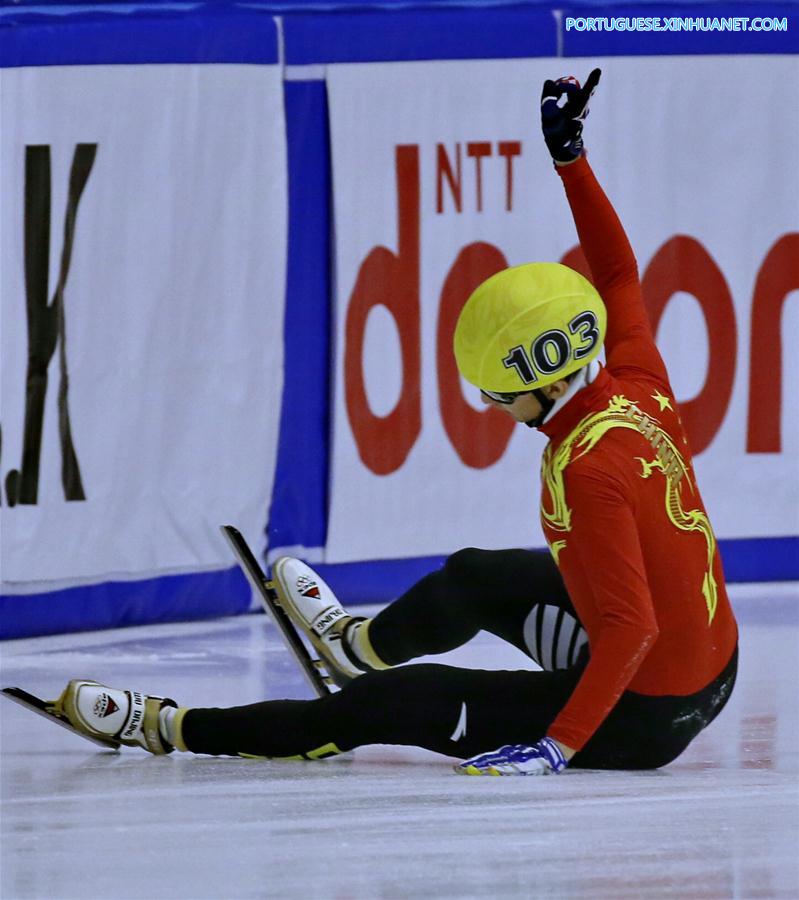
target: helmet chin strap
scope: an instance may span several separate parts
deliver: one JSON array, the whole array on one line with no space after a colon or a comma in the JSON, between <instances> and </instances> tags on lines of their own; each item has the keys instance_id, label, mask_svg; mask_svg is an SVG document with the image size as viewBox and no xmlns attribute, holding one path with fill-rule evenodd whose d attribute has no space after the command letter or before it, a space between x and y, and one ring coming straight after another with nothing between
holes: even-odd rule
<instances>
[{"instance_id":1,"label":"helmet chin strap","mask_svg":"<svg viewBox=\"0 0 799 900\"><path fill-rule=\"evenodd\" d=\"M571 399L571 397L587 385L592 383L596 377L601 367L597 360L593 360L583 367L568 375L565 379L569 384L568 390L556 400L548 398L540 387L531 391L542 406L541 413L535 418L524 423L531 428L538 428L546 421L553 409L557 406L556 412Z\"/></svg>"},{"instance_id":2,"label":"helmet chin strap","mask_svg":"<svg viewBox=\"0 0 799 900\"><path fill-rule=\"evenodd\" d=\"M539 428L544 422L555 404L555 399L547 397L542 388L536 388L531 391L541 405L542 409L538 416L523 423L530 428Z\"/></svg>"}]
</instances>

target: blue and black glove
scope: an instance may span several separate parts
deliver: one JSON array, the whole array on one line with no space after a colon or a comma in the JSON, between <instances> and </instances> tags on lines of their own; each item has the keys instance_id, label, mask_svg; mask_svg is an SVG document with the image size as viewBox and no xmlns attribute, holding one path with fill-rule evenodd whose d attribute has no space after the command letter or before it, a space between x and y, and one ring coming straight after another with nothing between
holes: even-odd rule
<instances>
[{"instance_id":1,"label":"blue and black glove","mask_svg":"<svg viewBox=\"0 0 799 900\"><path fill-rule=\"evenodd\" d=\"M493 752L472 757L455 767L455 773L469 775L544 775L560 773L567 766L567 762L558 744L552 738L544 737L535 746L521 745L506 745Z\"/></svg>"},{"instance_id":2,"label":"blue and black glove","mask_svg":"<svg viewBox=\"0 0 799 900\"><path fill-rule=\"evenodd\" d=\"M588 105L591 97L600 80L601 70L597 68L590 73L583 88L574 76L563 77L555 81L546 80L543 87L541 103L542 128L546 144L553 159L558 162L567 163L576 159L583 153L583 142L582 135L583 123L589 112Z\"/></svg>"}]
</instances>

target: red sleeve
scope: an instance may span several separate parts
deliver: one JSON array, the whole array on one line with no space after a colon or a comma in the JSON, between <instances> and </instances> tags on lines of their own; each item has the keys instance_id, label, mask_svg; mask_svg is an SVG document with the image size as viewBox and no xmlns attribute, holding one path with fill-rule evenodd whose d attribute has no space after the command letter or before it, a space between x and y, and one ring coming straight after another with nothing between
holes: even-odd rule
<instances>
[{"instance_id":1,"label":"red sleeve","mask_svg":"<svg viewBox=\"0 0 799 900\"><path fill-rule=\"evenodd\" d=\"M621 489L600 473L584 470L567 476L567 492L575 512L573 526L562 554L574 554L564 572L567 587L581 621L593 623L589 662L571 697L548 731L549 735L576 750L580 750L616 704L656 639L658 629L641 551L633 512ZM573 569L579 577L568 577Z\"/></svg>"},{"instance_id":2,"label":"red sleeve","mask_svg":"<svg viewBox=\"0 0 799 900\"><path fill-rule=\"evenodd\" d=\"M596 178L586 158L582 157L572 164L556 168L563 181L582 248L591 271L594 284L607 306L608 321L605 345L607 367L612 374L619 376L619 369L630 368L645 372L667 386L669 382L665 366L655 344L644 305L635 257L619 218Z\"/></svg>"}]
</instances>

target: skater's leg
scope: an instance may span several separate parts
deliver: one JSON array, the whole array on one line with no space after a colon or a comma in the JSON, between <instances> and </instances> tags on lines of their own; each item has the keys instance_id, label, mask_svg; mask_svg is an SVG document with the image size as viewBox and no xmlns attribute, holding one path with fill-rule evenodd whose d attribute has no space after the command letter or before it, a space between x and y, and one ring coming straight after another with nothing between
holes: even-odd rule
<instances>
[{"instance_id":1,"label":"skater's leg","mask_svg":"<svg viewBox=\"0 0 799 900\"><path fill-rule=\"evenodd\" d=\"M413 745L461 758L492 749L502 743L531 743L542 737L573 689L579 672L477 671L438 665L414 665L361 676L336 694L310 701L272 701L229 709L191 709L184 714L177 746L199 753L277 757L319 757L373 743Z\"/></svg>"},{"instance_id":2,"label":"skater's leg","mask_svg":"<svg viewBox=\"0 0 799 900\"><path fill-rule=\"evenodd\" d=\"M566 668L575 662L586 640L560 574L548 551L510 550L490 551L468 548L451 555L442 569L427 576L369 622L368 635L375 653L388 664L398 664L423 655L441 653L461 646L481 630L489 631L516 646L548 670Z\"/></svg>"},{"instance_id":3,"label":"skater's leg","mask_svg":"<svg viewBox=\"0 0 799 900\"><path fill-rule=\"evenodd\" d=\"M504 744L534 744L545 734L571 695L584 670L582 663L568 670L553 672L467 670L437 665L411 665L359 677L338 693L313 701L274 701L227 709L177 709L173 701L83 680L72 680L57 701L46 704L53 718L66 719L77 733L93 738L139 746L155 754L170 753L174 747L199 753L272 757L320 758L370 743L414 745L461 758L490 751ZM656 768L670 762L721 712L733 689L737 667L737 649L722 673L702 690L685 697L647 696L625 691L615 708L571 763L572 767L620 769Z\"/></svg>"},{"instance_id":4,"label":"skater's leg","mask_svg":"<svg viewBox=\"0 0 799 900\"><path fill-rule=\"evenodd\" d=\"M424 655L443 653L462 645L482 629L493 633L525 652L547 670L564 669L574 664L587 642L559 572L548 551L509 550L491 551L468 548L451 555L441 570L429 574L373 619L356 618L343 609L330 587L308 565L287 556L276 561L273 570L274 583L284 610L315 646L337 683L341 686L366 671L382 670Z\"/></svg>"},{"instance_id":5,"label":"skater's leg","mask_svg":"<svg viewBox=\"0 0 799 900\"><path fill-rule=\"evenodd\" d=\"M197 753L287 758L320 758L367 744L381 743L418 746L460 758L489 750L498 743L535 741L542 737L575 686L580 671L550 673L525 671L477 671L438 665L411 665L360 676L338 692L315 700L280 700L224 709L178 708L171 700L113 688L91 681L71 681L56 705L78 732L143 747L153 753L171 752L173 748Z\"/></svg>"}]
</instances>

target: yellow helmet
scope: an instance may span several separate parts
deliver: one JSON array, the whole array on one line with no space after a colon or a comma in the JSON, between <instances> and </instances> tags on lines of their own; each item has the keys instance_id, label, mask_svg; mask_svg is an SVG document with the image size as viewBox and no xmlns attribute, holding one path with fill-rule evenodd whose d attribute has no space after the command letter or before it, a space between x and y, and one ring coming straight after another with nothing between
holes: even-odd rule
<instances>
[{"instance_id":1,"label":"yellow helmet","mask_svg":"<svg viewBox=\"0 0 799 900\"><path fill-rule=\"evenodd\" d=\"M454 350L459 371L466 380L481 389L499 393L513 393L533 390L562 379L597 357L603 344L606 328L606 310L600 295L587 279L572 269L557 263L529 263L500 271L477 287L462 309L454 334Z\"/></svg>"}]
</instances>

